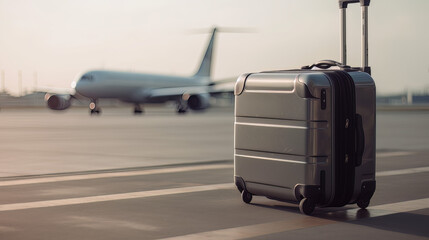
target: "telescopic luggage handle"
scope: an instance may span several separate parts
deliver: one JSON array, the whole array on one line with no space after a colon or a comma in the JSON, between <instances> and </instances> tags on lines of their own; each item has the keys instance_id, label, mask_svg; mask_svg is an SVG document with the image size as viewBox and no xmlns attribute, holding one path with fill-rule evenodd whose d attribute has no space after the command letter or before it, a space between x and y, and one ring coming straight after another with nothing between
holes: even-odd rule
<instances>
[{"instance_id":1,"label":"telescopic luggage handle","mask_svg":"<svg viewBox=\"0 0 429 240\"><path fill-rule=\"evenodd\" d=\"M368 7L370 3L370 0L339 0L340 15L341 39L341 45L340 49L341 53L341 62L343 65L347 65L347 59L346 36L346 9L348 4L355 3L360 3L362 10L362 61L361 65L362 71L366 72L371 75L371 70L368 64Z\"/></svg>"}]
</instances>

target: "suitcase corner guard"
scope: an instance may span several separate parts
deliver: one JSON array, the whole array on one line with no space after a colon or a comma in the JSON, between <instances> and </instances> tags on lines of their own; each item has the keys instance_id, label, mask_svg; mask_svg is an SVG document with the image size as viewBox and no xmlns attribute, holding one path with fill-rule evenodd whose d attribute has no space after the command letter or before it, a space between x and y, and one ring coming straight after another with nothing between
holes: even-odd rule
<instances>
[{"instance_id":1,"label":"suitcase corner guard","mask_svg":"<svg viewBox=\"0 0 429 240\"><path fill-rule=\"evenodd\" d=\"M357 200L357 202L369 202L373 195L375 191L376 187L376 181L374 180L370 181L366 181L362 183L361 188L361 192Z\"/></svg>"},{"instance_id":2,"label":"suitcase corner guard","mask_svg":"<svg viewBox=\"0 0 429 240\"><path fill-rule=\"evenodd\" d=\"M294 188L294 192L296 200L299 201L305 198L313 200L316 203L322 203L323 201L323 194L321 188L321 186L317 185L312 185L297 184Z\"/></svg>"},{"instance_id":3,"label":"suitcase corner guard","mask_svg":"<svg viewBox=\"0 0 429 240\"><path fill-rule=\"evenodd\" d=\"M244 73L246 74L241 74L238 78L235 85L234 90L234 94L235 96L242 95L240 94L244 91L245 83L247 79L247 77L251 75L251 73Z\"/></svg>"},{"instance_id":4,"label":"suitcase corner guard","mask_svg":"<svg viewBox=\"0 0 429 240\"><path fill-rule=\"evenodd\" d=\"M235 176L235 182L234 180L236 187L237 185L237 189L240 191L238 192L242 192L244 190L248 191L247 190L245 185L245 181L239 176Z\"/></svg>"}]
</instances>

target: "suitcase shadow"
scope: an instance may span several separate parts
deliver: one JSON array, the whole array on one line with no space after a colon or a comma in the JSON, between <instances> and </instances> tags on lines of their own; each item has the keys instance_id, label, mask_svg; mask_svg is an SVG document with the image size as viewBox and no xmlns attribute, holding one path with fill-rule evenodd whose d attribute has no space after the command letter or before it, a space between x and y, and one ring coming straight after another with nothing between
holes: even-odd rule
<instances>
[{"instance_id":1,"label":"suitcase shadow","mask_svg":"<svg viewBox=\"0 0 429 240\"><path fill-rule=\"evenodd\" d=\"M361 226L393 232L412 235L422 237L429 237L429 229L427 224L429 223L429 216L427 215L415 213L395 213L397 214L384 215L386 216L372 217L363 219L359 219L355 221L352 221L349 223ZM368 212L373 211L369 210Z\"/></svg>"},{"instance_id":2,"label":"suitcase shadow","mask_svg":"<svg viewBox=\"0 0 429 240\"><path fill-rule=\"evenodd\" d=\"M282 211L291 212L300 213L298 206L290 205L291 206L285 205L268 205L259 203L255 203L251 202L253 203L248 203L251 205L264 208L273 209Z\"/></svg>"},{"instance_id":3,"label":"suitcase shadow","mask_svg":"<svg viewBox=\"0 0 429 240\"><path fill-rule=\"evenodd\" d=\"M341 222L351 221L353 220L364 219L369 218L374 216L369 210L365 209L360 209L355 207L349 206L344 207L316 208L310 217L324 218L323 219ZM291 203L291 205L270 205L259 203L250 203L250 205L266 208L289 212L297 213L301 214L298 205ZM373 211L375 210L370 210Z\"/></svg>"},{"instance_id":4,"label":"suitcase shadow","mask_svg":"<svg viewBox=\"0 0 429 240\"><path fill-rule=\"evenodd\" d=\"M315 214L315 217L340 222L381 230L413 235L421 237L429 237L429 229L426 224L429 223L429 216L424 213L422 214L415 212L393 213L388 213L384 210L368 209L361 209L351 209L328 212L330 211L320 211Z\"/></svg>"},{"instance_id":5,"label":"suitcase shadow","mask_svg":"<svg viewBox=\"0 0 429 240\"><path fill-rule=\"evenodd\" d=\"M426 224L429 223L429 216L425 214L427 211L422 214L414 212L396 213L389 214L382 210L370 209L362 209L356 208L352 207L330 208L316 208L314 212L310 217L333 221L339 223L345 223L357 226L362 226L380 230L395 232L404 234L408 234L420 237L425 237L429 236L429 229ZM250 203L250 205L294 213L301 214L297 205L269 205L258 203Z\"/></svg>"},{"instance_id":6,"label":"suitcase shadow","mask_svg":"<svg viewBox=\"0 0 429 240\"><path fill-rule=\"evenodd\" d=\"M316 208L311 216L315 217L319 217L326 218L330 220L336 220L341 221L341 219L346 220L347 220L348 215L351 215L342 213L352 209L356 209L350 206L344 206L346 207L334 208ZM261 203L255 203L253 202L249 204L251 205L266 208L289 212L300 213L301 215L298 204L291 203L285 202L281 202L284 204L291 204L289 205L277 205L279 204L272 205ZM365 218L367 214L366 210L358 213L359 218Z\"/></svg>"}]
</instances>

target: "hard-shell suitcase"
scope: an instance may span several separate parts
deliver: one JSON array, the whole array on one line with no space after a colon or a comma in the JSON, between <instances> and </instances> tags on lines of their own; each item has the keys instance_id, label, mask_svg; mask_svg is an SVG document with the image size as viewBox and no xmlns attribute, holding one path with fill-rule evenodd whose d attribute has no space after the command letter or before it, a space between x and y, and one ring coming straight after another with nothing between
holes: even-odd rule
<instances>
[{"instance_id":1,"label":"hard-shell suitcase","mask_svg":"<svg viewBox=\"0 0 429 240\"><path fill-rule=\"evenodd\" d=\"M357 203L359 207L364 208L368 206L375 189L375 84L369 73L370 69L367 65L367 8L370 2L361 0L363 16L363 68L352 68L345 65L345 44L342 44L342 64L332 61L323 61L299 70L276 71L244 74L238 78L235 88L234 180L244 202L249 203L252 199L252 195L259 195L281 201L298 202L302 213L311 214L316 206L325 207L339 207L348 204ZM340 8L343 17L348 3L359 2L354 0L350 1L340 0ZM335 66L339 70L332 70Z\"/></svg>"}]
</instances>

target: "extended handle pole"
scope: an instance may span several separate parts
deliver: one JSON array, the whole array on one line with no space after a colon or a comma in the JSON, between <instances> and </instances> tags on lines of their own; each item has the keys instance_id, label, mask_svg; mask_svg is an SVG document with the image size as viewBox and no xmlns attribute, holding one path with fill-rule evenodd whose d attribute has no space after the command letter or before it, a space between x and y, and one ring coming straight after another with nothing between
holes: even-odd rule
<instances>
[{"instance_id":1,"label":"extended handle pole","mask_svg":"<svg viewBox=\"0 0 429 240\"><path fill-rule=\"evenodd\" d=\"M370 0L339 0L340 14L340 30L341 32L340 37L341 47L340 45L341 62L343 65L347 65L347 59L346 28L347 30L346 23L346 11L348 4L355 3L360 3L362 10L362 39L361 41L362 45L362 49L361 65L362 71L366 72L371 75L371 70L368 64L368 7L370 3Z\"/></svg>"},{"instance_id":2,"label":"extended handle pole","mask_svg":"<svg viewBox=\"0 0 429 240\"><path fill-rule=\"evenodd\" d=\"M346 8L341 8L340 11L340 26L341 30L340 39L341 43L340 48L341 56L340 61L343 65L347 65L347 53L346 34Z\"/></svg>"},{"instance_id":3,"label":"extended handle pole","mask_svg":"<svg viewBox=\"0 0 429 240\"><path fill-rule=\"evenodd\" d=\"M368 6L362 6L362 50L362 66L363 68L367 68L369 66L368 63Z\"/></svg>"}]
</instances>

